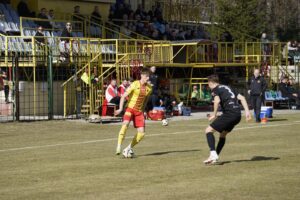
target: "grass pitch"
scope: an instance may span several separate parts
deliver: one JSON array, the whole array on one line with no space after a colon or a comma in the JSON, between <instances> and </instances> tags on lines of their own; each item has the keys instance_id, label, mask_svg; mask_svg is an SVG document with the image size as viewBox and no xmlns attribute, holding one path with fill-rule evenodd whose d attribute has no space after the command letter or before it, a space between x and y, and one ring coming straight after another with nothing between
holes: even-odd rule
<instances>
[{"instance_id":1,"label":"grass pitch","mask_svg":"<svg viewBox=\"0 0 300 200\"><path fill-rule=\"evenodd\" d=\"M65 199L135 200L170 199L174 200L193 199L256 199L300 199L300 144L300 113L291 115L279 115L266 125L242 122L228 136L226 145L221 155L222 165L206 166L201 162L208 157L208 149L205 136L203 132L208 123L205 119L185 121L170 121L169 126L164 128L160 123L147 123L147 136L135 149L138 158L132 159L126 159L114 155L117 135L120 126L108 124L107 125L93 124L71 121L59 121L24 123L14 123L0 124L0 199ZM135 130L131 127L128 132L124 147L130 142Z\"/></svg>"}]
</instances>

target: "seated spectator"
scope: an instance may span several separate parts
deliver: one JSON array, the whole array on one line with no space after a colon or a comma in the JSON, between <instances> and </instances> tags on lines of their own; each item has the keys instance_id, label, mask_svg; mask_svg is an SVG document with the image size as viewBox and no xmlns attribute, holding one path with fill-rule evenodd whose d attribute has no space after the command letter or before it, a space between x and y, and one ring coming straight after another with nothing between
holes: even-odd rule
<instances>
[{"instance_id":1,"label":"seated spectator","mask_svg":"<svg viewBox=\"0 0 300 200\"><path fill-rule=\"evenodd\" d=\"M292 90L292 87L291 89L288 83L288 77L286 76L284 76L281 83L279 85L279 89L282 93L283 98L284 97L288 97L290 99L295 100L297 105L300 105L300 92L297 93L296 91Z\"/></svg>"},{"instance_id":2,"label":"seated spectator","mask_svg":"<svg viewBox=\"0 0 300 200\"><path fill-rule=\"evenodd\" d=\"M118 105L119 105L120 101L120 96L118 96L118 91L117 84L115 79L112 79L109 86L107 88L105 94L105 98L108 103L112 103Z\"/></svg>"},{"instance_id":3,"label":"seated spectator","mask_svg":"<svg viewBox=\"0 0 300 200\"><path fill-rule=\"evenodd\" d=\"M40 12L37 17L44 20L48 20L47 12L46 8L42 8L40 11ZM49 21L37 21L36 23L40 26L41 26L46 29L51 29L52 27Z\"/></svg>"},{"instance_id":4,"label":"seated spectator","mask_svg":"<svg viewBox=\"0 0 300 200\"><path fill-rule=\"evenodd\" d=\"M45 41L46 41L44 37L43 28L42 26L39 26L35 35L35 40L38 45L43 46L45 45Z\"/></svg>"},{"instance_id":5,"label":"seated spectator","mask_svg":"<svg viewBox=\"0 0 300 200\"><path fill-rule=\"evenodd\" d=\"M118 96L122 97L126 90L128 85L128 83L127 79L125 79L121 82L123 83L119 86L118 91Z\"/></svg>"},{"instance_id":6,"label":"seated spectator","mask_svg":"<svg viewBox=\"0 0 300 200\"><path fill-rule=\"evenodd\" d=\"M197 100L201 99L200 98L200 94L198 90L198 88L195 84L193 87L193 90L191 94L191 98Z\"/></svg>"},{"instance_id":7,"label":"seated spectator","mask_svg":"<svg viewBox=\"0 0 300 200\"><path fill-rule=\"evenodd\" d=\"M97 24L101 24L102 23L101 19L102 17L99 11L99 7L97 6L95 6L94 9L93 13L91 15L91 21Z\"/></svg>"},{"instance_id":8,"label":"seated spectator","mask_svg":"<svg viewBox=\"0 0 300 200\"><path fill-rule=\"evenodd\" d=\"M124 9L124 4L121 3L116 5L116 9L114 13L114 19L122 19L123 15L126 14L125 7ZM119 22L115 23L120 25L121 23Z\"/></svg>"},{"instance_id":9,"label":"seated spectator","mask_svg":"<svg viewBox=\"0 0 300 200\"><path fill-rule=\"evenodd\" d=\"M27 0L21 0L18 5L17 8L18 14L23 17L30 17L34 18L35 16L35 12L31 12L28 7L27 2Z\"/></svg>"},{"instance_id":10,"label":"seated spectator","mask_svg":"<svg viewBox=\"0 0 300 200\"><path fill-rule=\"evenodd\" d=\"M70 55L70 39L72 36L72 26L70 22L67 22L65 27L61 35L62 38L60 38L60 47L59 45L60 51L60 60L58 61L62 62L66 61L67 57L68 59ZM73 53L78 53L78 47L75 41L74 42L72 46L72 49Z\"/></svg>"},{"instance_id":11,"label":"seated spectator","mask_svg":"<svg viewBox=\"0 0 300 200\"><path fill-rule=\"evenodd\" d=\"M146 19L146 16L147 14L144 10L143 6L140 4L138 4L137 11L136 9L135 15L140 15L142 20Z\"/></svg>"},{"instance_id":12,"label":"seated spectator","mask_svg":"<svg viewBox=\"0 0 300 200\"><path fill-rule=\"evenodd\" d=\"M153 5L151 9L151 10L148 11L148 15L152 18L150 19L153 19L155 12L156 7Z\"/></svg>"},{"instance_id":13,"label":"seated spectator","mask_svg":"<svg viewBox=\"0 0 300 200\"><path fill-rule=\"evenodd\" d=\"M6 30L5 31L4 21L5 23L5 18L4 14L1 13L0 16L0 32L1 34L5 34Z\"/></svg>"},{"instance_id":14,"label":"seated spectator","mask_svg":"<svg viewBox=\"0 0 300 200\"><path fill-rule=\"evenodd\" d=\"M191 94L191 101L192 105L196 105L197 102L200 98L200 94L198 90L198 88L195 84L193 87L193 90Z\"/></svg>"},{"instance_id":15,"label":"seated spectator","mask_svg":"<svg viewBox=\"0 0 300 200\"><path fill-rule=\"evenodd\" d=\"M124 34L125 35L130 36L131 34L130 27L129 29L128 22L123 22L123 24L120 28L120 32Z\"/></svg>"},{"instance_id":16,"label":"seated spectator","mask_svg":"<svg viewBox=\"0 0 300 200\"><path fill-rule=\"evenodd\" d=\"M53 30L54 29L58 29L61 27L52 20L55 20L54 11L52 8L51 11L50 9L47 18L48 16L48 20L50 20L50 24Z\"/></svg>"}]
</instances>

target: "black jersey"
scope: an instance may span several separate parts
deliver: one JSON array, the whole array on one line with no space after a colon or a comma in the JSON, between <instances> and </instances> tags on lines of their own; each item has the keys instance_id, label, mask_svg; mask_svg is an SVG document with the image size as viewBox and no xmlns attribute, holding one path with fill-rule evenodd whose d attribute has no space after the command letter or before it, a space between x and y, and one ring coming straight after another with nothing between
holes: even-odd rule
<instances>
[{"instance_id":1,"label":"black jersey","mask_svg":"<svg viewBox=\"0 0 300 200\"><path fill-rule=\"evenodd\" d=\"M229 86L223 85L219 85L213 89L212 92L212 97L219 96L221 102L220 103L223 113L230 113L234 112L235 113L239 112L240 114L241 110L238 101L237 96L238 94L232 90Z\"/></svg>"}]
</instances>

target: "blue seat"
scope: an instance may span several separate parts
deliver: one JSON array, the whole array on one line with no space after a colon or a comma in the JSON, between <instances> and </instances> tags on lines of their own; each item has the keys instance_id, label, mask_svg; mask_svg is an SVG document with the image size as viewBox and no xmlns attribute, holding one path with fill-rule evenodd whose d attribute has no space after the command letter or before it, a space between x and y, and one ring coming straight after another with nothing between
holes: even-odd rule
<instances>
[{"instance_id":1,"label":"blue seat","mask_svg":"<svg viewBox=\"0 0 300 200\"><path fill-rule=\"evenodd\" d=\"M281 91L277 91L277 95L280 100L288 100L288 97L284 97L282 96L282 92Z\"/></svg>"},{"instance_id":2,"label":"blue seat","mask_svg":"<svg viewBox=\"0 0 300 200\"><path fill-rule=\"evenodd\" d=\"M265 91L265 100L270 101L275 101L276 99L272 97L272 95L270 91Z\"/></svg>"}]
</instances>

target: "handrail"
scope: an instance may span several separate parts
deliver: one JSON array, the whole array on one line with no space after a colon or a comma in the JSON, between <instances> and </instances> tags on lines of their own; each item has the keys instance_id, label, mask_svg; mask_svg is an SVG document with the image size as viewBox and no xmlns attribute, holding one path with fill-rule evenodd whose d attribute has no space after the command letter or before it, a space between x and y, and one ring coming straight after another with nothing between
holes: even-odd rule
<instances>
[{"instance_id":1,"label":"handrail","mask_svg":"<svg viewBox=\"0 0 300 200\"><path fill-rule=\"evenodd\" d=\"M75 75L78 75L80 73L89 66L90 63L94 61L101 55L102 55L102 52L98 54L93 58L83 67L79 70L66 81L60 86L62 87L64 86L75 77Z\"/></svg>"},{"instance_id":2,"label":"handrail","mask_svg":"<svg viewBox=\"0 0 300 200\"><path fill-rule=\"evenodd\" d=\"M142 39L151 40L152 40L152 39L148 37L138 33L130 30L130 32L136 35L137 36L141 37ZM104 23L117 27L120 31L121 26L119 26L115 24L108 21ZM127 21L125 20L118 20L121 21Z\"/></svg>"},{"instance_id":3,"label":"handrail","mask_svg":"<svg viewBox=\"0 0 300 200\"><path fill-rule=\"evenodd\" d=\"M81 24L81 29L77 29L74 31L83 31L83 22L81 21L75 21L65 20L61 20L53 19L53 20L37 18L27 17L22 17L21 15L20 20L20 29L21 35L24 35L23 30L26 29L30 30L34 30L37 28L31 27L24 27L24 22L25 20L30 21L34 21L34 22L38 21L45 22L66 22L64 23L68 22L71 22L72 24L77 23L77 24ZM44 30L54 31L55 30L62 30L63 28L59 29L61 28L47 28L43 27Z\"/></svg>"}]
</instances>

